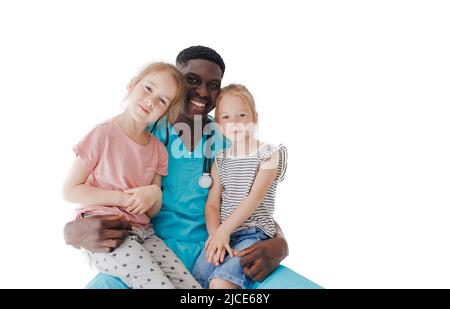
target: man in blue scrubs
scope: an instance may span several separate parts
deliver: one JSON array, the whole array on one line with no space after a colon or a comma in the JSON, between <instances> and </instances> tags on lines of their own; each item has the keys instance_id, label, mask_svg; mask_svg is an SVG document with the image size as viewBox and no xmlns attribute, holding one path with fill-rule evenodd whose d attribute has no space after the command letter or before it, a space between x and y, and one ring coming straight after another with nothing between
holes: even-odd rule
<instances>
[{"instance_id":1,"label":"man in blue scrubs","mask_svg":"<svg viewBox=\"0 0 450 309\"><path fill-rule=\"evenodd\" d=\"M225 65L220 55L210 48L199 46L193 46L181 51L177 57L176 64L184 76L187 90L184 108L177 120L172 125L162 120L152 129L154 135L167 146L169 155L169 175L162 178L163 204L159 215L151 220L156 232L185 264L187 268L191 270L207 236L204 213L208 190L199 186L198 181L203 172L204 150L208 132L203 132L210 121L207 114L214 109L216 99L220 91L221 82L225 69ZM288 245L278 225L276 237L258 243L241 252L241 263L246 274L256 280L254 288L319 288L315 283L278 264L288 255ZM130 226L116 217L104 216L96 216L67 223L64 232L66 243L78 248L83 247L90 250L111 252L120 245L126 236ZM116 278L100 273L89 283L88 288L128 288L123 282ZM222 143L217 141L215 149L219 148ZM217 140L218 134L212 137Z\"/></svg>"}]
</instances>

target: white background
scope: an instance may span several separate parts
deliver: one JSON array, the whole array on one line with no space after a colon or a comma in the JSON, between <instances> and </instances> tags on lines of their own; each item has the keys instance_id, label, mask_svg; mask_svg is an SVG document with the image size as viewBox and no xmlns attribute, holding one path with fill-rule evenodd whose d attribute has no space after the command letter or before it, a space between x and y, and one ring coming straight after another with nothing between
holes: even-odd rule
<instances>
[{"instance_id":1,"label":"white background","mask_svg":"<svg viewBox=\"0 0 450 309\"><path fill-rule=\"evenodd\" d=\"M290 255L283 263L326 288L450 288L449 208L450 204L450 90L450 9L447 1L166 1L18 1L0 2L0 132L1 244L0 263L2 288L83 288L94 275L78 251L64 244L62 233L64 224L73 218L74 205L64 202L61 195L61 186L74 156L71 148L95 124L120 112L126 84L142 65L153 60L173 61L180 50L191 45L201 44L212 47L222 55L227 65L223 84L238 82L246 84L255 96L260 117L260 134L271 143L285 142L289 150L289 168L286 181L280 186L276 214L290 245Z\"/></svg>"}]
</instances>

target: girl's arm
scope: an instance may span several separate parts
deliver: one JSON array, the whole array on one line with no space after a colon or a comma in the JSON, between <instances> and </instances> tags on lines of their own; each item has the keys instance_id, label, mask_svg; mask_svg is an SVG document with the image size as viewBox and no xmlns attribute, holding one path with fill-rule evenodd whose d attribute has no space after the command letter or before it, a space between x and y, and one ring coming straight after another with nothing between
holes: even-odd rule
<instances>
[{"instance_id":1,"label":"girl's arm","mask_svg":"<svg viewBox=\"0 0 450 309\"><path fill-rule=\"evenodd\" d=\"M86 184L86 180L89 178L90 173L84 161L78 155L71 168L64 184L63 192L64 198L67 202L78 203L84 205L95 205L118 206L127 206L128 195L120 191L106 190L93 187Z\"/></svg>"},{"instance_id":2,"label":"girl's arm","mask_svg":"<svg viewBox=\"0 0 450 309\"><path fill-rule=\"evenodd\" d=\"M162 193L159 189L159 197L157 201L146 213L150 219L156 216L159 212L162 206ZM161 180L162 176L157 174L155 174L151 185L157 186L160 190L161 186Z\"/></svg>"},{"instance_id":3,"label":"girl's arm","mask_svg":"<svg viewBox=\"0 0 450 309\"><path fill-rule=\"evenodd\" d=\"M212 165L211 171L212 185L209 191L206 205L205 210L205 216L207 229L209 235L213 234L218 228L220 225L220 214L221 198L222 188L215 161Z\"/></svg>"},{"instance_id":4,"label":"girl's arm","mask_svg":"<svg viewBox=\"0 0 450 309\"><path fill-rule=\"evenodd\" d=\"M253 183L251 191L231 215L222 223L221 229L226 233L230 234L237 228L243 224L254 212L258 207L264 198L269 188L277 176L277 164L279 160L279 152L277 151L269 157L269 159L262 163Z\"/></svg>"}]
</instances>

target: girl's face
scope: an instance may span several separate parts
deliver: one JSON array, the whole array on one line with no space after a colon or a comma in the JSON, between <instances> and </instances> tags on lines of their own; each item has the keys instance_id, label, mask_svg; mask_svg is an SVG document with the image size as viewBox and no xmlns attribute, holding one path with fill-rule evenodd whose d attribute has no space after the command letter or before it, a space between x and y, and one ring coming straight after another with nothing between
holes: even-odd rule
<instances>
[{"instance_id":1,"label":"girl's face","mask_svg":"<svg viewBox=\"0 0 450 309\"><path fill-rule=\"evenodd\" d=\"M177 85L175 80L170 73L162 71L163 72L153 72L148 74L133 87L131 82L128 89L128 95L125 101L127 110L134 119L139 122L144 123L154 122L160 118L166 111L176 96Z\"/></svg>"},{"instance_id":2,"label":"girl's face","mask_svg":"<svg viewBox=\"0 0 450 309\"><path fill-rule=\"evenodd\" d=\"M220 103L217 122L222 133L233 142L238 142L254 136L254 134L256 127L255 119L256 115L252 115L252 112L248 104L239 97L234 95L224 95L222 98Z\"/></svg>"}]
</instances>

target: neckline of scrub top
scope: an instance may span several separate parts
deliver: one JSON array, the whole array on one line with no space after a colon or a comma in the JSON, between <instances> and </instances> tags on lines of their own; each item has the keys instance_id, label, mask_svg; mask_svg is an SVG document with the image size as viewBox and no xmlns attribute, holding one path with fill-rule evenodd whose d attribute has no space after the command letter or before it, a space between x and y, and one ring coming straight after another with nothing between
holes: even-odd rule
<instances>
[{"instance_id":1,"label":"neckline of scrub top","mask_svg":"<svg viewBox=\"0 0 450 309\"><path fill-rule=\"evenodd\" d=\"M205 140L208 134L204 134L202 131L202 137L197 143L192 151L188 151L186 146L176 130L175 129L171 123L167 122L167 123L169 130L169 136L170 134L169 141L168 146L172 147L171 146L172 144L177 138L179 139L182 146L182 149L183 157L186 158L185 154L187 154L189 158L194 159L193 156L194 155L200 152L201 156L196 159L200 159L203 159L204 155L203 151L203 147L205 143ZM168 148L168 152L173 156L173 154L169 150ZM170 138L174 135L175 139Z\"/></svg>"}]
</instances>

